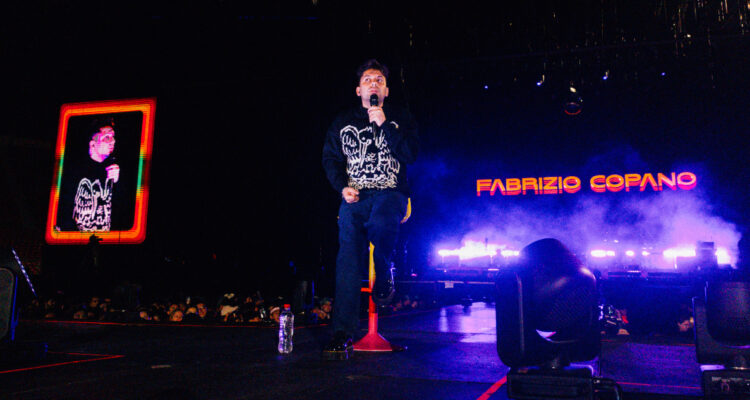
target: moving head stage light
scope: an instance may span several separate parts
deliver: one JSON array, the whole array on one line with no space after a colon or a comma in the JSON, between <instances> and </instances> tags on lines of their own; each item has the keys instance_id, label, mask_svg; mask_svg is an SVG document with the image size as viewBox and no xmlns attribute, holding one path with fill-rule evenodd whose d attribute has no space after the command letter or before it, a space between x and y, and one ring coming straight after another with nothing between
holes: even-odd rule
<instances>
[{"instance_id":1,"label":"moving head stage light","mask_svg":"<svg viewBox=\"0 0 750 400\"><path fill-rule=\"evenodd\" d=\"M750 282L734 281L716 281L706 283L705 298L693 298L695 325L695 339L697 362L702 365L702 387L706 399L750 399Z\"/></svg>"},{"instance_id":2,"label":"moving head stage light","mask_svg":"<svg viewBox=\"0 0 750 400\"><path fill-rule=\"evenodd\" d=\"M503 363L511 367L507 382L508 397L514 399L533 399L537 400L556 399L592 399L596 390L604 389L605 380L593 378L591 368L570 368L570 362L586 362L594 359L601 351L597 285L594 275L558 240L549 238L537 241L525 247L521 252L518 264L499 273L496 282L497 297L496 310L498 354ZM616 389L616 384L610 381L608 389Z\"/></svg>"}]
</instances>

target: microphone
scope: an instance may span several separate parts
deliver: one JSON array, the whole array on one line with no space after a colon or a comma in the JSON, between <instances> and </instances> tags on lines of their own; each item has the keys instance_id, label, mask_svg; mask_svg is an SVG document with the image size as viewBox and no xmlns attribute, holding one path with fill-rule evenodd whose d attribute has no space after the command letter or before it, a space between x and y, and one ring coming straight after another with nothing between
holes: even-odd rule
<instances>
[{"instance_id":1,"label":"microphone","mask_svg":"<svg viewBox=\"0 0 750 400\"><path fill-rule=\"evenodd\" d=\"M379 105L379 99L377 94L373 93L370 97L370 107L374 107ZM377 124L373 121L371 124L372 133L374 134L377 130Z\"/></svg>"},{"instance_id":2,"label":"microphone","mask_svg":"<svg viewBox=\"0 0 750 400\"><path fill-rule=\"evenodd\" d=\"M117 163L116 157L113 153L104 160L104 164L108 167L112 165Z\"/></svg>"}]
</instances>

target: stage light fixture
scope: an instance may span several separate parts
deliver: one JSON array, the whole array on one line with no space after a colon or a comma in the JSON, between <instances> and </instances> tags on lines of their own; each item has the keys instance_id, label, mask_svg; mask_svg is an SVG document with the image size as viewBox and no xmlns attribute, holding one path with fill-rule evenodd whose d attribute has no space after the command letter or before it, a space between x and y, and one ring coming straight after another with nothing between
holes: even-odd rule
<instances>
[{"instance_id":1,"label":"stage light fixture","mask_svg":"<svg viewBox=\"0 0 750 400\"><path fill-rule=\"evenodd\" d=\"M548 238L532 243L521 250L518 262L513 266L499 272L496 282L496 298L497 348L500 359L512 369L508 374L508 397L512 399L592 399L597 381L590 368L570 368L571 362L584 362L592 360L598 355L601 347L600 340L598 297L595 277L559 240Z\"/></svg>"},{"instance_id":2,"label":"stage light fixture","mask_svg":"<svg viewBox=\"0 0 750 400\"><path fill-rule=\"evenodd\" d=\"M677 257L696 257L696 251L694 247L676 247L674 248L669 248L663 252L663 257L667 259L673 259Z\"/></svg>"},{"instance_id":3,"label":"stage light fixture","mask_svg":"<svg viewBox=\"0 0 750 400\"><path fill-rule=\"evenodd\" d=\"M501 251L501 255L504 257L516 257L520 255L520 251L506 249Z\"/></svg>"},{"instance_id":4,"label":"stage light fixture","mask_svg":"<svg viewBox=\"0 0 750 400\"><path fill-rule=\"evenodd\" d=\"M590 255L595 258L615 257L616 256L616 252L612 250L597 249L590 251Z\"/></svg>"},{"instance_id":5,"label":"stage light fixture","mask_svg":"<svg viewBox=\"0 0 750 400\"><path fill-rule=\"evenodd\" d=\"M606 257L606 250L592 250L590 253L592 257L598 258L602 258Z\"/></svg>"},{"instance_id":6,"label":"stage light fixture","mask_svg":"<svg viewBox=\"0 0 750 400\"><path fill-rule=\"evenodd\" d=\"M711 281L706 284L704 297L693 298L695 329L695 339L697 362L702 365L702 388L706 399L750 398L750 282L738 281Z\"/></svg>"},{"instance_id":7,"label":"stage light fixture","mask_svg":"<svg viewBox=\"0 0 750 400\"><path fill-rule=\"evenodd\" d=\"M542 78L538 81L536 83L537 86L542 86L545 82L545 78L546 80L545 74L542 74L541 77Z\"/></svg>"},{"instance_id":8,"label":"stage light fixture","mask_svg":"<svg viewBox=\"0 0 750 400\"><path fill-rule=\"evenodd\" d=\"M710 269L714 269L718 268L718 261L717 250L714 242L706 241L698 241L696 244L696 263L698 268L704 270Z\"/></svg>"},{"instance_id":9,"label":"stage light fixture","mask_svg":"<svg viewBox=\"0 0 750 400\"><path fill-rule=\"evenodd\" d=\"M718 247L715 253L718 265L722 265L731 264L731 256L726 248L720 247Z\"/></svg>"},{"instance_id":10,"label":"stage light fixture","mask_svg":"<svg viewBox=\"0 0 750 400\"><path fill-rule=\"evenodd\" d=\"M582 110L583 100L573 82L571 82L568 88L568 92L565 97L564 106L564 111L567 115L571 115L571 116L580 114Z\"/></svg>"}]
</instances>

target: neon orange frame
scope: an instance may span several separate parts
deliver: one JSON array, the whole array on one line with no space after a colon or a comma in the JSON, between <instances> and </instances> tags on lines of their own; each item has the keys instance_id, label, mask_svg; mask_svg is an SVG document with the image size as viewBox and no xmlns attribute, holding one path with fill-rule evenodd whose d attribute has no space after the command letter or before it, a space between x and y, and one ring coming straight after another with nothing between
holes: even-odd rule
<instances>
[{"instance_id":1,"label":"neon orange frame","mask_svg":"<svg viewBox=\"0 0 750 400\"><path fill-rule=\"evenodd\" d=\"M50 195L50 199L45 237L48 244L84 244L89 242L89 238L94 234L101 239L101 243L108 244L135 244L142 243L145 238L149 189L149 176L153 138L156 101L155 97L142 99L119 100L64 104L61 108L58 130L57 144L55 154L55 170ZM90 232L79 232L59 231L55 229L62 176L65 148L69 118L77 116L133 112L139 112L143 114L139 155L139 171L136 188L135 211L133 227L126 231Z\"/></svg>"}]
</instances>

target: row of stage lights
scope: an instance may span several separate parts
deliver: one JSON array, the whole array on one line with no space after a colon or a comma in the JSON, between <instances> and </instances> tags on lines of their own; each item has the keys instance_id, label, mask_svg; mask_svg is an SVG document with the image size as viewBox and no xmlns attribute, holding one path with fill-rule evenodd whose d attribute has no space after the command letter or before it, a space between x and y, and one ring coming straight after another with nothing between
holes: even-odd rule
<instances>
[{"instance_id":1,"label":"row of stage lights","mask_svg":"<svg viewBox=\"0 0 750 400\"><path fill-rule=\"evenodd\" d=\"M495 244L491 243L467 240L461 248L455 249L441 249L437 252L439 256L444 257L456 256L462 261L485 257L495 257L499 255L505 258L516 257L520 256L520 251L511 249L504 245ZM674 260L679 257L686 258L697 257L697 252L695 247L675 247L667 249L660 253L653 253L643 249L640 253L640 256L645 257L661 254L665 260ZM595 259L601 259L614 258L618 256L618 252L610 249L594 249L589 252L590 256ZM731 258L728 249L719 246L713 253L716 257L719 264L730 264ZM628 258L635 258L638 253L634 250L630 249L623 252L624 256Z\"/></svg>"},{"instance_id":2,"label":"row of stage lights","mask_svg":"<svg viewBox=\"0 0 750 400\"><path fill-rule=\"evenodd\" d=\"M583 105L583 99L574 82L570 81L565 94L565 99L563 103L563 110L567 115L574 116L581 113ZM540 87L544 86L548 79L545 73L542 73L540 79L536 82L536 86ZM605 70L601 77L602 82L610 80L611 76L610 70ZM490 89L490 85L484 83L483 88L486 91ZM666 72L662 71L658 75L663 78L667 76Z\"/></svg>"},{"instance_id":3,"label":"row of stage lights","mask_svg":"<svg viewBox=\"0 0 750 400\"><path fill-rule=\"evenodd\" d=\"M679 257L686 258L690 258L697 257L697 252L695 247L677 247L664 250L661 254L665 260L673 260ZM718 264L728 264L731 262L731 258L727 249L719 246L713 253L717 258ZM617 252L613 250L595 249L589 252L591 257L600 259L617 257ZM625 250L624 255L629 258L634 258L636 255L636 251L632 250ZM640 256L647 257L653 254L649 251L643 250Z\"/></svg>"},{"instance_id":4,"label":"row of stage lights","mask_svg":"<svg viewBox=\"0 0 750 400\"><path fill-rule=\"evenodd\" d=\"M536 81L536 87L540 87L544 86L547 81L546 74L543 73L538 81ZM602 75L601 78L602 81L607 81L611 78L611 74L610 70L605 70ZM575 85L571 82L568 89L572 92L576 92ZM661 71L658 75L663 78L667 75L665 71ZM485 85L484 88L489 89L489 85Z\"/></svg>"},{"instance_id":5,"label":"row of stage lights","mask_svg":"<svg viewBox=\"0 0 750 400\"><path fill-rule=\"evenodd\" d=\"M539 79L534 83L538 87L542 87L546 85L548 81L546 73L542 73ZM605 70L602 74L600 79L603 81L608 81L612 76L610 70ZM573 93L577 93L576 84L571 80L567 90ZM668 74L664 71L658 72L658 76L664 78ZM484 90L488 90L492 87L488 84L484 84L483 87Z\"/></svg>"},{"instance_id":6,"label":"row of stage lights","mask_svg":"<svg viewBox=\"0 0 750 400\"><path fill-rule=\"evenodd\" d=\"M459 249L442 249L437 252L441 257L458 256L460 260L466 260L484 257L496 257L499 253L501 256L506 258L511 257L516 257L520 255L520 251L516 250L491 248L486 248L470 247L465 245L465 246Z\"/></svg>"}]
</instances>

